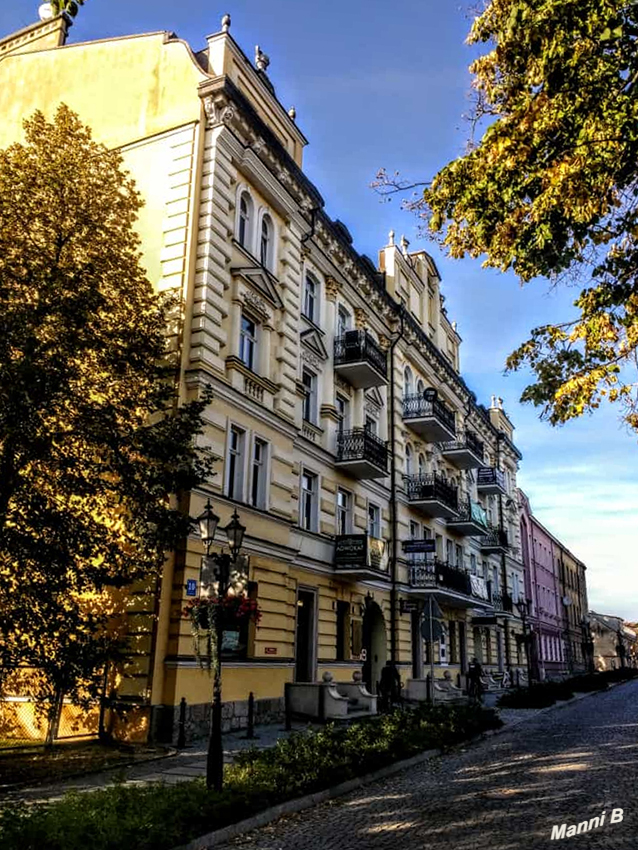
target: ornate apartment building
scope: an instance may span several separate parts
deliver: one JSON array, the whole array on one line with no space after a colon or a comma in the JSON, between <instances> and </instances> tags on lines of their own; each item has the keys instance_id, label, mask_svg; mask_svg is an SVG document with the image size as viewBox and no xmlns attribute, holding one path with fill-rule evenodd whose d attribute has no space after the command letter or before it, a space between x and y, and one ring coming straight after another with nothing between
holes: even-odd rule
<instances>
[{"instance_id":1,"label":"ornate apartment building","mask_svg":"<svg viewBox=\"0 0 638 850\"><path fill-rule=\"evenodd\" d=\"M243 550L248 559L249 590L263 612L261 623L225 640L223 690L227 719L244 714L249 691L264 714L280 711L285 682L317 680L328 669L338 681L358 670L373 690L387 661L395 662L403 680L424 678L432 661L436 675L462 676L474 655L492 671L526 666L517 601L525 596L516 482L520 454L500 398L483 408L460 373L460 337L447 315L435 260L391 234L375 262L357 252L346 226L328 215L321 194L302 172L305 138L290 111L278 101L263 51L251 62L231 36L229 17L198 53L172 33L162 32L65 45L65 19L42 22L0 41L0 147L20 138L22 118L38 108L50 116L61 101L66 102L107 146L118 147L146 202L139 223L144 263L156 288L181 293L186 311L173 341L181 359L180 400L191 398L209 384L214 390L202 442L217 458L217 474L187 501L191 516L199 515L209 498L223 526L236 509L246 529ZM157 595L129 616L138 654L117 682L117 693L144 717L143 730L172 724L182 697L202 723L211 694L210 676L196 663L189 624L181 615L185 602L200 590L203 545L196 532L168 557ZM441 638L431 645L421 635L422 610L433 596L442 612Z\"/></svg>"}]
</instances>

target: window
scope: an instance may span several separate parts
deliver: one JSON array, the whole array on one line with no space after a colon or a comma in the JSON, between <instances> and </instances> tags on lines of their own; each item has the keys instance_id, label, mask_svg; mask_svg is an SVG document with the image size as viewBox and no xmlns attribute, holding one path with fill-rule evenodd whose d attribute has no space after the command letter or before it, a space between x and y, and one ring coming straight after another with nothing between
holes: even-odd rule
<instances>
[{"instance_id":1,"label":"window","mask_svg":"<svg viewBox=\"0 0 638 850\"><path fill-rule=\"evenodd\" d=\"M336 397L336 407L339 419L338 426L338 433L341 434L345 431L349 430L350 424L350 403L348 399L342 396L338 395Z\"/></svg>"},{"instance_id":2,"label":"window","mask_svg":"<svg viewBox=\"0 0 638 850\"><path fill-rule=\"evenodd\" d=\"M261 222L260 245L260 252L259 257L262 265L267 268L272 268L273 240L273 227L271 219L268 215L264 215Z\"/></svg>"},{"instance_id":3,"label":"window","mask_svg":"<svg viewBox=\"0 0 638 850\"><path fill-rule=\"evenodd\" d=\"M425 387L424 383L422 379L418 379L416 386L416 392L418 396L423 397L425 391Z\"/></svg>"},{"instance_id":4,"label":"window","mask_svg":"<svg viewBox=\"0 0 638 850\"><path fill-rule=\"evenodd\" d=\"M407 443L405 451L405 475L412 475L413 469L413 452L411 446Z\"/></svg>"},{"instance_id":5,"label":"window","mask_svg":"<svg viewBox=\"0 0 638 850\"><path fill-rule=\"evenodd\" d=\"M240 332L240 344L239 355L240 359L250 370L255 371L257 342L257 327L255 322L243 315L242 314Z\"/></svg>"},{"instance_id":6,"label":"window","mask_svg":"<svg viewBox=\"0 0 638 850\"><path fill-rule=\"evenodd\" d=\"M426 473L426 459L424 454L420 453L418 457L418 472L421 477Z\"/></svg>"},{"instance_id":7,"label":"window","mask_svg":"<svg viewBox=\"0 0 638 850\"><path fill-rule=\"evenodd\" d=\"M319 287L317 282L312 275L306 273L303 306L303 315L312 322L318 323L318 293Z\"/></svg>"},{"instance_id":8,"label":"window","mask_svg":"<svg viewBox=\"0 0 638 850\"><path fill-rule=\"evenodd\" d=\"M266 508L267 458L268 444L261 439L255 438L253 446L251 465L251 479L250 502L253 506L262 509Z\"/></svg>"},{"instance_id":9,"label":"window","mask_svg":"<svg viewBox=\"0 0 638 850\"><path fill-rule=\"evenodd\" d=\"M337 338L343 337L347 331L351 328L351 315L344 305L339 305L338 309L336 334Z\"/></svg>"},{"instance_id":10,"label":"window","mask_svg":"<svg viewBox=\"0 0 638 850\"><path fill-rule=\"evenodd\" d=\"M454 545L452 541L448 539L446 542L446 560L450 566L454 566Z\"/></svg>"},{"instance_id":11,"label":"window","mask_svg":"<svg viewBox=\"0 0 638 850\"><path fill-rule=\"evenodd\" d=\"M404 382L403 393L404 397L409 396L413 394L413 377L410 368L406 366L404 370Z\"/></svg>"},{"instance_id":12,"label":"window","mask_svg":"<svg viewBox=\"0 0 638 850\"><path fill-rule=\"evenodd\" d=\"M352 500L349 492L339 488L337 493L336 534L343 535L350 533L351 525Z\"/></svg>"},{"instance_id":13,"label":"window","mask_svg":"<svg viewBox=\"0 0 638 850\"><path fill-rule=\"evenodd\" d=\"M378 436L378 423L377 419L370 415L366 415L365 420L365 430L366 432L375 436Z\"/></svg>"},{"instance_id":14,"label":"window","mask_svg":"<svg viewBox=\"0 0 638 850\"><path fill-rule=\"evenodd\" d=\"M317 416L317 375L304 368L302 374L302 381L305 391L305 395L303 403L303 419L311 423L316 424Z\"/></svg>"},{"instance_id":15,"label":"window","mask_svg":"<svg viewBox=\"0 0 638 850\"><path fill-rule=\"evenodd\" d=\"M463 547L459 544L455 544L455 562L458 569L464 569L464 558Z\"/></svg>"},{"instance_id":16,"label":"window","mask_svg":"<svg viewBox=\"0 0 638 850\"><path fill-rule=\"evenodd\" d=\"M419 532L420 530L419 523L414 521L410 521L410 539L415 540L419 539L420 535Z\"/></svg>"},{"instance_id":17,"label":"window","mask_svg":"<svg viewBox=\"0 0 638 850\"><path fill-rule=\"evenodd\" d=\"M477 575L477 566L476 555L472 553L471 555L470 553L470 571L472 575Z\"/></svg>"},{"instance_id":18,"label":"window","mask_svg":"<svg viewBox=\"0 0 638 850\"><path fill-rule=\"evenodd\" d=\"M380 508L372 503L368 503L368 536L379 539L381 537L380 522Z\"/></svg>"},{"instance_id":19,"label":"window","mask_svg":"<svg viewBox=\"0 0 638 850\"><path fill-rule=\"evenodd\" d=\"M512 573L512 596L514 604L519 601L520 594L520 590L519 575L515 573Z\"/></svg>"},{"instance_id":20,"label":"window","mask_svg":"<svg viewBox=\"0 0 638 850\"><path fill-rule=\"evenodd\" d=\"M252 200L247 192L243 192L240 198L239 209L238 230L237 235L239 243L245 248L250 249L251 233L251 224L253 208Z\"/></svg>"},{"instance_id":21,"label":"window","mask_svg":"<svg viewBox=\"0 0 638 850\"><path fill-rule=\"evenodd\" d=\"M317 527L317 512L318 480L316 475L305 471L302 476L301 521L302 528L311 531L316 531Z\"/></svg>"},{"instance_id":22,"label":"window","mask_svg":"<svg viewBox=\"0 0 638 850\"><path fill-rule=\"evenodd\" d=\"M241 501L243 497L244 464L245 440L245 431L235 426L231 426L229 437L227 465L227 494L229 498Z\"/></svg>"}]
</instances>

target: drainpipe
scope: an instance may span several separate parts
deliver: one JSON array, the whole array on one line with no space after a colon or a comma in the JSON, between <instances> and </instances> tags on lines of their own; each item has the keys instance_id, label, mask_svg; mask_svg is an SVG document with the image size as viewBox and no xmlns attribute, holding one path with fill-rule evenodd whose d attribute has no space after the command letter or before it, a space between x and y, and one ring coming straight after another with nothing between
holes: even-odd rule
<instances>
[{"instance_id":1,"label":"drainpipe","mask_svg":"<svg viewBox=\"0 0 638 850\"><path fill-rule=\"evenodd\" d=\"M509 618L506 618L504 624L505 660L505 665L509 672L511 668L510 635L509 622ZM503 594L507 593L507 578L506 555L502 550L501 555L502 591ZM502 534L504 530L503 498L501 493L498 494L499 516L499 527ZM502 432L499 431L497 435L497 443L496 447L497 457L497 468L500 469Z\"/></svg>"},{"instance_id":2,"label":"drainpipe","mask_svg":"<svg viewBox=\"0 0 638 850\"><path fill-rule=\"evenodd\" d=\"M395 666L397 659L397 553L397 536L398 520L397 516L396 453L395 393L395 364L394 351L397 344L402 338L404 334L404 306L401 305L399 316L400 324L399 332L390 344L390 426L391 478L390 501L391 523L391 617L390 624L391 640L390 657L391 663Z\"/></svg>"}]
</instances>

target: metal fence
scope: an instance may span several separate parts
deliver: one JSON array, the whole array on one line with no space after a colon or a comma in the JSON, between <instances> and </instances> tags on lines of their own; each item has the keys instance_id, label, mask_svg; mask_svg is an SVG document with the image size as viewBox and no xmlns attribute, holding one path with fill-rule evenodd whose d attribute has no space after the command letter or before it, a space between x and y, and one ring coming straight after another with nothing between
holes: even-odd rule
<instances>
[{"instance_id":1,"label":"metal fence","mask_svg":"<svg viewBox=\"0 0 638 850\"><path fill-rule=\"evenodd\" d=\"M39 710L34 702L29 697L10 696L0 699L0 750L29 746L44 745L47 736L48 722L45 710ZM96 700L85 709L66 701L63 704L58 729L54 740L85 740L98 737L101 710L100 701Z\"/></svg>"}]
</instances>

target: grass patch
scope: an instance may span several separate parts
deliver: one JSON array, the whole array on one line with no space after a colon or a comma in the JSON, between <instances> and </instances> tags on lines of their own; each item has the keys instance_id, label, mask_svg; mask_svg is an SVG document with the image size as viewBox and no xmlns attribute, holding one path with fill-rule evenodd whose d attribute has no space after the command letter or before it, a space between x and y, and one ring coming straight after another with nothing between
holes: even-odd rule
<instances>
[{"instance_id":1,"label":"grass patch","mask_svg":"<svg viewBox=\"0 0 638 850\"><path fill-rule=\"evenodd\" d=\"M443 749L485 731L502 725L495 712L467 707L425 707L402 709L344 728L329 725L317 732L295 734L268 750L244 752L225 772L225 790L220 794L207 790L202 779L171 786L160 784L137 787L120 785L85 794L71 793L59 802L33 807L22 805L5 809L0 815L0 846L25 850L107 850L169 850L207 832L241 820L272 805L322 789L429 749Z\"/></svg>"}]
</instances>

